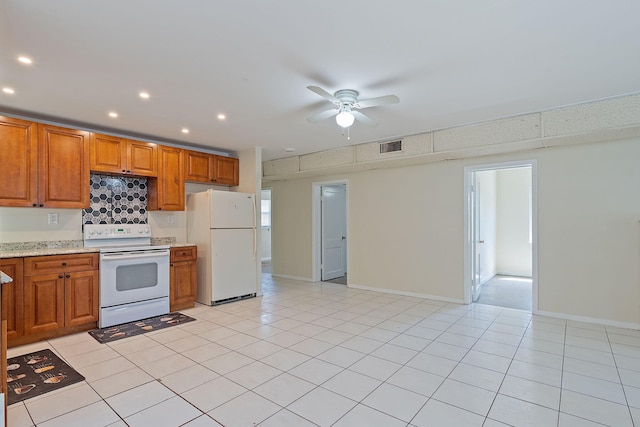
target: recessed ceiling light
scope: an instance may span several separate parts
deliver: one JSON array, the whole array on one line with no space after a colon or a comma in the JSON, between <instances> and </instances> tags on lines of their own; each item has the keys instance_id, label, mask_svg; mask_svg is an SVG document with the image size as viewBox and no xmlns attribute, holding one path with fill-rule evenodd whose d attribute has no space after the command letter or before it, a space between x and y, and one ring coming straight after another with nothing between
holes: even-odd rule
<instances>
[{"instance_id":1,"label":"recessed ceiling light","mask_svg":"<svg viewBox=\"0 0 640 427\"><path fill-rule=\"evenodd\" d=\"M141 91L139 94L140 98L147 99L150 97L149 93L147 92Z\"/></svg>"},{"instance_id":2,"label":"recessed ceiling light","mask_svg":"<svg viewBox=\"0 0 640 427\"><path fill-rule=\"evenodd\" d=\"M295 150L294 148L288 147L290 148L285 148L284 151L287 152L294 152Z\"/></svg>"},{"instance_id":3,"label":"recessed ceiling light","mask_svg":"<svg viewBox=\"0 0 640 427\"><path fill-rule=\"evenodd\" d=\"M26 56L19 56L18 59L18 61L24 64L32 64L32 59Z\"/></svg>"},{"instance_id":4,"label":"recessed ceiling light","mask_svg":"<svg viewBox=\"0 0 640 427\"><path fill-rule=\"evenodd\" d=\"M217 115L217 118L220 120L224 120L226 119L226 115L221 113Z\"/></svg>"},{"instance_id":5,"label":"recessed ceiling light","mask_svg":"<svg viewBox=\"0 0 640 427\"><path fill-rule=\"evenodd\" d=\"M7 94L13 94L15 93L14 89L7 87L3 87L2 91Z\"/></svg>"},{"instance_id":6,"label":"recessed ceiling light","mask_svg":"<svg viewBox=\"0 0 640 427\"><path fill-rule=\"evenodd\" d=\"M182 128L181 132L185 134L188 134L189 133L189 129L185 128Z\"/></svg>"},{"instance_id":7,"label":"recessed ceiling light","mask_svg":"<svg viewBox=\"0 0 640 427\"><path fill-rule=\"evenodd\" d=\"M118 116L119 115L115 112L110 112L108 113L109 117L113 118L117 118Z\"/></svg>"}]
</instances>

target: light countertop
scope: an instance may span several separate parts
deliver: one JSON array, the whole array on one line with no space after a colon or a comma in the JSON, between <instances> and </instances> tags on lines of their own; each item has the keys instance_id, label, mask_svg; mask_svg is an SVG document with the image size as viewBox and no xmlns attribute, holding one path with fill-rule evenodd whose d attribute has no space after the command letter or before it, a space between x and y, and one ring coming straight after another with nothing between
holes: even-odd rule
<instances>
[{"instance_id":1,"label":"light countertop","mask_svg":"<svg viewBox=\"0 0 640 427\"><path fill-rule=\"evenodd\" d=\"M0 250L0 259L28 257L36 256L59 255L82 253L98 253L100 248L79 246L73 246L70 247L40 248ZM182 247L195 246L193 243L172 243L169 247Z\"/></svg>"}]
</instances>

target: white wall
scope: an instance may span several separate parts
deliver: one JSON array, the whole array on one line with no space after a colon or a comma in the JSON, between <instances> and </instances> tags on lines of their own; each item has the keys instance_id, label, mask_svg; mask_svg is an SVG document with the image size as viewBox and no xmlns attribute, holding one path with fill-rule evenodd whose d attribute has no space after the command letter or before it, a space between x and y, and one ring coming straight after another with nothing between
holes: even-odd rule
<instances>
[{"instance_id":1,"label":"white wall","mask_svg":"<svg viewBox=\"0 0 640 427\"><path fill-rule=\"evenodd\" d=\"M639 274L640 244L640 169L636 166L640 153L640 138L602 143L557 147L525 152L404 167L323 176L319 181L349 179L349 276L352 284L404 293L412 293L462 301L464 293L464 187L463 182L464 166L520 160L538 160L538 297L539 311L640 324L640 278ZM303 179L271 182L274 218L272 259L274 274L311 279L311 190L313 178Z\"/></svg>"},{"instance_id":2,"label":"white wall","mask_svg":"<svg viewBox=\"0 0 640 427\"><path fill-rule=\"evenodd\" d=\"M82 240L82 210L78 209L57 209L2 207L0 210L0 243L69 240ZM58 213L58 224L48 224L48 213Z\"/></svg>"},{"instance_id":3,"label":"white wall","mask_svg":"<svg viewBox=\"0 0 640 427\"><path fill-rule=\"evenodd\" d=\"M497 218L498 222L497 235L497 273L501 274L528 277L532 277L532 244L529 239L529 235L531 174L531 167L497 170Z\"/></svg>"}]
</instances>

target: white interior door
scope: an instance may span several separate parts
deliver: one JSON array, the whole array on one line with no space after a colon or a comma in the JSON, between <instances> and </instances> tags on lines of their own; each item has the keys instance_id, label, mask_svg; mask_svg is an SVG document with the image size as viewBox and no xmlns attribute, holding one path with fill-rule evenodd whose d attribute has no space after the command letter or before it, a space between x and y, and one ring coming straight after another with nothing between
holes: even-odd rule
<instances>
[{"instance_id":1,"label":"white interior door","mask_svg":"<svg viewBox=\"0 0 640 427\"><path fill-rule=\"evenodd\" d=\"M482 244L484 243L481 239L481 219L480 192L479 183L477 177L477 172L472 173L471 201L471 226L472 242L471 246L472 260L472 276L471 280L472 300L476 303L481 293L481 260Z\"/></svg>"},{"instance_id":2,"label":"white interior door","mask_svg":"<svg viewBox=\"0 0 640 427\"><path fill-rule=\"evenodd\" d=\"M323 186L321 189L321 253L322 275L321 280L330 280L335 278L344 276L346 273L346 247L347 243L346 228L346 185L336 185L334 186Z\"/></svg>"}]
</instances>

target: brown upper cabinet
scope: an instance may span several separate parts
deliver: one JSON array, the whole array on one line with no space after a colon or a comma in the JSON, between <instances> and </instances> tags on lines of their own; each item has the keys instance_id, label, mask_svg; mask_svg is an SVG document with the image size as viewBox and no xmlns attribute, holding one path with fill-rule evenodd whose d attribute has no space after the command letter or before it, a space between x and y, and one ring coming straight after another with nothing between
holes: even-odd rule
<instances>
[{"instance_id":1,"label":"brown upper cabinet","mask_svg":"<svg viewBox=\"0 0 640 427\"><path fill-rule=\"evenodd\" d=\"M160 146L158 156L158 179L149 179L148 184L148 210L159 210L182 211L185 209L185 195L183 154L183 150L178 148L165 146Z\"/></svg>"},{"instance_id":2,"label":"brown upper cabinet","mask_svg":"<svg viewBox=\"0 0 640 427\"><path fill-rule=\"evenodd\" d=\"M89 141L90 133L85 131L64 128L48 125L38 124L39 192L39 207L76 208L84 208L89 207L90 191L89 149Z\"/></svg>"},{"instance_id":3,"label":"brown upper cabinet","mask_svg":"<svg viewBox=\"0 0 640 427\"><path fill-rule=\"evenodd\" d=\"M92 133L91 138L91 170L93 171L119 175L126 174L141 176L156 177L158 170L158 146L153 143L131 140L123 138Z\"/></svg>"},{"instance_id":4,"label":"brown upper cabinet","mask_svg":"<svg viewBox=\"0 0 640 427\"><path fill-rule=\"evenodd\" d=\"M236 158L214 155L214 165L213 169L214 173L214 182L218 184L225 185L235 186L239 185L239 160Z\"/></svg>"},{"instance_id":5,"label":"brown upper cabinet","mask_svg":"<svg viewBox=\"0 0 640 427\"><path fill-rule=\"evenodd\" d=\"M206 153L188 150L184 150L184 163L185 181L190 181L210 183L213 182L214 155Z\"/></svg>"},{"instance_id":6,"label":"brown upper cabinet","mask_svg":"<svg viewBox=\"0 0 640 427\"><path fill-rule=\"evenodd\" d=\"M90 173L89 168L89 132L70 129L0 116L0 139L2 146L0 153L0 165L12 165L3 169L3 179L5 183L0 190L0 206L66 208L84 208L89 206Z\"/></svg>"},{"instance_id":7,"label":"brown upper cabinet","mask_svg":"<svg viewBox=\"0 0 640 427\"><path fill-rule=\"evenodd\" d=\"M37 158L37 123L0 116L0 141L2 145L0 149L0 163L3 167L2 177L5 185L0 186L0 206L15 206L20 207L38 205Z\"/></svg>"},{"instance_id":8,"label":"brown upper cabinet","mask_svg":"<svg viewBox=\"0 0 640 427\"><path fill-rule=\"evenodd\" d=\"M233 158L194 151L189 150L185 150L185 163L184 167L185 171L185 181L190 181L210 183L225 185L237 186L239 182L239 162L237 158Z\"/></svg>"}]
</instances>

